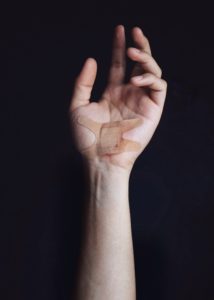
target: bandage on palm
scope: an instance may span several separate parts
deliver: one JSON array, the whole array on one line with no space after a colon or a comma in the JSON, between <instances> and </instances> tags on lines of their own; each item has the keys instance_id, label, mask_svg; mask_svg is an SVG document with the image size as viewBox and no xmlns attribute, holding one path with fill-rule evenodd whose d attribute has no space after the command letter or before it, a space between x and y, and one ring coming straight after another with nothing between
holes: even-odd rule
<instances>
[{"instance_id":1,"label":"bandage on palm","mask_svg":"<svg viewBox=\"0 0 214 300\"><path fill-rule=\"evenodd\" d=\"M95 139L92 145L80 151L88 157L92 158L97 155L101 156L103 155L118 154L123 152L132 151L140 151L142 147L140 143L130 140L122 138L123 133L128 131L141 125L142 123L142 119L138 118L124 120L105 123L100 123L93 120L85 116L79 116L77 120L78 124L90 130L94 135Z\"/></svg>"}]
</instances>

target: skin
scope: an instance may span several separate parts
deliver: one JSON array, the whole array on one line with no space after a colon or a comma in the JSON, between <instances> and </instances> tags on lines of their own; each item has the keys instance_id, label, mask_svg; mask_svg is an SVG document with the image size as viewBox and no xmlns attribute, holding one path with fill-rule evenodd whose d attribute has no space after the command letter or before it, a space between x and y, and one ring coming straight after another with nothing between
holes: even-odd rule
<instances>
[{"instance_id":1,"label":"skin","mask_svg":"<svg viewBox=\"0 0 214 300\"><path fill-rule=\"evenodd\" d=\"M152 56L149 42L139 27L134 27L131 32L135 47L126 48L124 25L118 25L115 29L113 42L112 61L109 72L108 83L99 102L94 102L90 99L97 72L97 64L95 59L89 57L85 62L80 73L76 79L69 110L71 125L76 147L84 159L88 181L89 192L85 208L85 217L83 227L83 236L77 281L74 293L74 299L81 300L111 299L136 300L135 276L130 214L129 203L129 180L131 171L136 160L143 151L151 139L157 127L161 117L167 92L167 83L162 77L162 70ZM79 116L86 116L97 122L104 124L112 122L138 118L142 120L140 126L123 133L123 138L137 142L142 146L136 151L123 151L119 153L100 155L96 150L93 157L89 156L82 149L94 143L94 137L90 130L79 125L77 121ZM128 83L124 83L126 63L126 56L136 63Z\"/></svg>"}]
</instances>

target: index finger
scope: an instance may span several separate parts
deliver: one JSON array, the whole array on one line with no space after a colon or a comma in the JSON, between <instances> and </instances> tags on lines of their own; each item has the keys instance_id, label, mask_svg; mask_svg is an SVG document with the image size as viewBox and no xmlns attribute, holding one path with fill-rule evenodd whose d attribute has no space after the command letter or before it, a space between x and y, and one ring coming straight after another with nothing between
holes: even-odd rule
<instances>
[{"instance_id":1,"label":"index finger","mask_svg":"<svg viewBox=\"0 0 214 300\"><path fill-rule=\"evenodd\" d=\"M143 33L140 27L134 27L132 30L132 36L135 43L137 47L138 48L143 51L146 52L151 55L151 50L149 42L147 38Z\"/></svg>"}]
</instances>

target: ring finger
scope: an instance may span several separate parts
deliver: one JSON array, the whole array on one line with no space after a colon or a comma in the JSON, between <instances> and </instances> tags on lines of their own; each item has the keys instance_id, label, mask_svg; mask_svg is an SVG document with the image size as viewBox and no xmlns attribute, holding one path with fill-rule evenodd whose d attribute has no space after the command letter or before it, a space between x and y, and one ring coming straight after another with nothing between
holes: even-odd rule
<instances>
[{"instance_id":1,"label":"ring finger","mask_svg":"<svg viewBox=\"0 0 214 300\"><path fill-rule=\"evenodd\" d=\"M149 41L145 35L143 33L140 27L134 27L132 30L132 37L135 44L136 48L140 49L142 51L146 52L151 55L151 50L150 46ZM131 77L134 76L140 75L142 72L142 66L138 63L136 63L131 74Z\"/></svg>"},{"instance_id":2,"label":"ring finger","mask_svg":"<svg viewBox=\"0 0 214 300\"><path fill-rule=\"evenodd\" d=\"M139 75L143 73L143 72L150 73L151 73L160 78L161 78L162 74L162 70L161 69L155 60L151 55L136 48L130 47L127 51L127 55L134 61L136 61L138 66L137 73L133 72L131 76L131 77Z\"/></svg>"}]
</instances>

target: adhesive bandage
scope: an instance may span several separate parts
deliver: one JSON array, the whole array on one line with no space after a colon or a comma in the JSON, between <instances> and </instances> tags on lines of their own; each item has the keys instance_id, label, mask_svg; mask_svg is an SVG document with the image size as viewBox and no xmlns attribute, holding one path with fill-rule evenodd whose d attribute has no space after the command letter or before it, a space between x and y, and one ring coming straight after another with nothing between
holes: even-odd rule
<instances>
[{"instance_id":1,"label":"adhesive bandage","mask_svg":"<svg viewBox=\"0 0 214 300\"><path fill-rule=\"evenodd\" d=\"M142 119L138 118L124 120L120 121L116 121L108 123L100 123L93 120L85 116L79 116L77 120L78 124L90 130L95 136L95 140L93 144L89 147L82 149L83 153L87 154L87 156L92 158L98 155L118 154L123 152L130 151L140 151L142 147L140 143L130 140L122 138L123 133L132 129L142 124Z\"/></svg>"}]
</instances>

